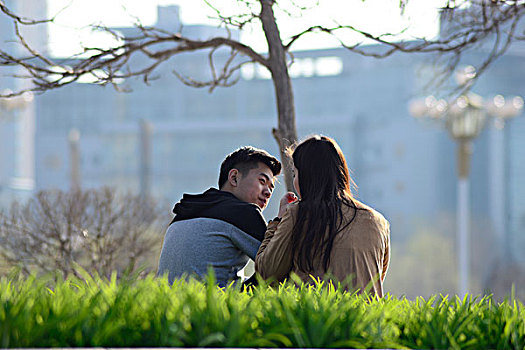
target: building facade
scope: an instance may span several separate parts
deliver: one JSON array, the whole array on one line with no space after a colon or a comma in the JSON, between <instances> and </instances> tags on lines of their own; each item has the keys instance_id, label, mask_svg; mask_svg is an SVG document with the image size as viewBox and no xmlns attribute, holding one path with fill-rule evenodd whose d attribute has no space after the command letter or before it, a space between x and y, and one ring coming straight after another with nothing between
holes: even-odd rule
<instances>
[{"instance_id":1,"label":"building facade","mask_svg":"<svg viewBox=\"0 0 525 350\"><path fill-rule=\"evenodd\" d=\"M268 72L257 66L246 66L241 73L239 82L233 87L216 89L213 93L185 86L173 74L174 70L196 79L204 79L210 76L207 53L188 53L173 58L159 67L151 84L147 86L139 80L126 80L122 86L133 91L127 93L117 92L112 88L80 83L37 96L32 104L36 117L36 133L34 139L35 190L55 188L66 190L71 187L71 130L79 131L80 181L82 188L113 186L124 192L148 191L153 196L175 203L185 192L196 193L216 185L220 163L229 152L243 145L254 145L277 155L278 147L270 131L277 123L274 91ZM392 224L392 241L405 243L422 228L429 227L442 231L453 230L456 210L456 173L455 144L438 124L412 119L407 107L410 100L421 96L425 77L432 64L426 56L398 55L379 60L358 56L340 48L296 52L291 69L295 98L298 131L301 138L316 132L332 136L340 143L358 187L357 197L385 214ZM476 241L490 237L497 241L496 254L525 264L525 158L525 118L520 115L500 130L489 124L475 142L471 176L472 234L475 250ZM476 84L474 91L488 99L496 94L525 96L525 62L519 50L513 50L499 60ZM3 140L1 152L3 182L9 175L17 156L9 158L14 148ZM159 7L159 27L169 27L170 23L179 23L177 7ZM141 126L145 120L151 126L150 157L142 158ZM186 26L182 29L187 36L211 36L216 29L204 26ZM281 181L265 214L268 219L276 214L279 196L285 191ZM504 150L496 150L496 140L503 139ZM128 28L115 28L129 35L134 32ZM504 204L495 209L496 198Z\"/></svg>"}]
</instances>

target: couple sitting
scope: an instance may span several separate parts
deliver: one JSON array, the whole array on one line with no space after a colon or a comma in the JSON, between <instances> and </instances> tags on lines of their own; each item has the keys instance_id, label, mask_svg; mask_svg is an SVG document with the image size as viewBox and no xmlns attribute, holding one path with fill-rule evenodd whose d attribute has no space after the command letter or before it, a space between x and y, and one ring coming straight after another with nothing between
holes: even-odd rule
<instances>
[{"instance_id":1,"label":"couple sitting","mask_svg":"<svg viewBox=\"0 0 525 350\"><path fill-rule=\"evenodd\" d=\"M344 282L347 290L370 288L370 293L383 297L383 283L389 263L389 224L380 213L353 198L350 188L352 181L343 153L335 141L325 136L313 136L300 143L291 153L294 165L294 186L299 199L290 191L281 199L278 216L266 224L262 212L273 193L275 177L281 172L281 163L265 151L246 146L228 155L221 165L219 180L219 190L212 188L199 195L185 194L173 210L175 216L166 233L160 257L158 274L167 274L171 284L175 278L189 275L206 276L209 267L213 268L219 285L224 286L237 279L237 274L251 258L255 261L255 271L264 279L283 281L293 272L305 282L312 281L312 277L323 279L328 276L335 281Z\"/></svg>"}]
</instances>

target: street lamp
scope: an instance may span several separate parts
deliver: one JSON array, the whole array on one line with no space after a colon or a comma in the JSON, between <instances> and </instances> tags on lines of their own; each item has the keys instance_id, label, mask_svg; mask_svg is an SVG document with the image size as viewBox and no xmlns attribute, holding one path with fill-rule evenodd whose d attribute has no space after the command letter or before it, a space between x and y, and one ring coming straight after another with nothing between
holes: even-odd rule
<instances>
[{"instance_id":1,"label":"street lamp","mask_svg":"<svg viewBox=\"0 0 525 350\"><path fill-rule=\"evenodd\" d=\"M153 124L147 120L141 119L140 122L140 168L139 172L140 188L140 194L142 198L147 198L151 191L150 184L151 180L152 160L152 149L151 144L153 132Z\"/></svg>"},{"instance_id":2,"label":"street lamp","mask_svg":"<svg viewBox=\"0 0 525 350\"><path fill-rule=\"evenodd\" d=\"M502 255L504 263L508 263L512 259L510 238L506 236L506 232L507 202L504 195L507 184L505 176L506 166L505 160L506 156L505 142L503 129L506 121L518 115L523 108L524 102L520 96L506 98L501 95L495 95L486 105L488 114L493 116L493 123L489 134L490 150L489 156L491 165L489 170L490 176L490 201L492 204L492 209L493 223L498 239L503 242L503 250Z\"/></svg>"},{"instance_id":3,"label":"street lamp","mask_svg":"<svg viewBox=\"0 0 525 350\"><path fill-rule=\"evenodd\" d=\"M0 110L10 112L16 109L22 109L29 105L33 100L34 97L32 92L25 92L19 96L0 98ZM8 89L4 89L1 94L4 95L9 95L12 91ZM4 116L1 113L0 116ZM3 117L7 120L8 118Z\"/></svg>"},{"instance_id":4,"label":"street lamp","mask_svg":"<svg viewBox=\"0 0 525 350\"><path fill-rule=\"evenodd\" d=\"M70 187L72 192L79 191L81 188L80 163L80 151L79 146L81 135L78 129L74 128L69 131L68 136L68 141L70 156Z\"/></svg>"},{"instance_id":5,"label":"street lamp","mask_svg":"<svg viewBox=\"0 0 525 350\"><path fill-rule=\"evenodd\" d=\"M34 115L31 107L33 102L34 96L32 92L26 92L17 96L0 98L0 122L8 122L15 121L14 129L14 133L5 140L0 140L0 167L4 162L3 158L5 153L2 152L2 145L6 142L13 142L15 149L14 154L7 154L7 157L13 157L15 167L4 174L0 170L0 189L9 176L8 188L27 191L34 189ZM4 89L0 94L4 96L12 94L12 90ZM8 173L14 170L11 176ZM3 126L0 125L0 132ZM2 178L5 174L6 178Z\"/></svg>"},{"instance_id":6,"label":"street lamp","mask_svg":"<svg viewBox=\"0 0 525 350\"><path fill-rule=\"evenodd\" d=\"M457 191L457 248L459 270L458 277L459 294L463 296L468 292L469 282L469 263L470 259L469 248L470 223L469 182L470 163L472 151L472 143L480 134L486 123L487 115L495 118L496 126L502 128L506 119L511 118L519 114L523 107L523 99L519 97L514 97L507 103L501 94L486 103L480 95L469 92L450 101L438 100L432 96L411 101L409 105L409 110L412 116L419 118L424 116L443 122L450 135L457 143L458 178ZM475 69L471 66L456 72L456 82L461 86L466 86L475 75Z\"/></svg>"}]
</instances>

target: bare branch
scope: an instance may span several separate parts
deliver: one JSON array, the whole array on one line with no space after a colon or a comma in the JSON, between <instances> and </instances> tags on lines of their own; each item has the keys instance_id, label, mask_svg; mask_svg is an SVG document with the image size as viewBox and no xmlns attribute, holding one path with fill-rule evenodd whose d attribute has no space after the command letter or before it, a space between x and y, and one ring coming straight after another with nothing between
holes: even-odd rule
<instances>
[{"instance_id":1,"label":"bare branch","mask_svg":"<svg viewBox=\"0 0 525 350\"><path fill-rule=\"evenodd\" d=\"M280 4L281 3L276 1L276 6L289 17L294 18L301 18L304 11L308 11L311 10L319 5L319 0L315 0L312 5L299 5L296 1L292 0L288 0L293 8L298 11L298 14L295 14L291 12L293 11L287 9L280 5Z\"/></svg>"},{"instance_id":2,"label":"bare branch","mask_svg":"<svg viewBox=\"0 0 525 350\"><path fill-rule=\"evenodd\" d=\"M247 25L259 21L258 10L252 8L251 3L244 1L240 1L237 3L243 3L250 9L249 13L243 13L230 16L224 16L221 11L211 4L208 0L204 0L208 7L210 7L216 14L216 16L210 18L218 20L228 29L231 27L237 28L238 30L242 30Z\"/></svg>"},{"instance_id":3,"label":"bare branch","mask_svg":"<svg viewBox=\"0 0 525 350\"><path fill-rule=\"evenodd\" d=\"M235 72L239 71L244 64L252 63L252 61L247 61L231 67L225 65L221 74L216 80L204 81L197 81L190 77L184 76L178 72L174 70L173 72L181 82L182 82L186 85L197 88L209 87L209 92L212 92L217 86L223 87L227 87L232 86L237 83L240 77L238 76L232 80L231 79Z\"/></svg>"},{"instance_id":4,"label":"bare branch","mask_svg":"<svg viewBox=\"0 0 525 350\"><path fill-rule=\"evenodd\" d=\"M14 24L15 28L15 34L19 41L28 52L34 57L40 60L45 64L52 66L55 65L52 61L45 57L30 46L26 41L22 35L19 29L19 25L16 21Z\"/></svg>"},{"instance_id":5,"label":"bare branch","mask_svg":"<svg viewBox=\"0 0 525 350\"><path fill-rule=\"evenodd\" d=\"M55 17L49 19L37 20L24 17L20 16L16 14L8 8L3 0L0 0L0 11L8 16L16 22L25 25L33 25L45 23L54 22L53 21Z\"/></svg>"},{"instance_id":6,"label":"bare branch","mask_svg":"<svg viewBox=\"0 0 525 350\"><path fill-rule=\"evenodd\" d=\"M525 40L525 36L516 35L516 30L518 23L523 17L525 13L525 3L521 1L463 1L448 1L446 6L442 10L442 20L446 24L439 38L433 40L420 38L415 38L411 40L398 40L403 31L395 34L389 33L374 35L369 32L358 29L350 25L337 25L333 27L326 27L318 25L310 27L295 35L284 45L288 52L294 43L303 36L309 33L324 33L330 35L338 40L341 46L355 53L365 56L377 58L385 58L397 52L408 53L435 53L444 64L440 64L441 69L437 77L431 82L433 86L440 86L457 67L462 57L467 51L486 46L490 44L492 48L488 51L486 55L477 65L478 78L496 59L505 54L515 40ZM343 32L352 32L363 36L363 41L352 44L348 44L340 37ZM468 87L456 88L452 93L457 92ZM468 2L469 7L462 8ZM370 45L374 43L380 45Z\"/></svg>"},{"instance_id":7,"label":"bare branch","mask_svg":"<svg viewBox=\"0 0 525 350\"><path fill-rule=\"evenodd\" d=\"M33 88L2 95L0 97L7 97L20 95L27 90L38 92L53 89L76 82L83 76L89 74L95 79L97 84L118 84L115 80L141 76L146 84L150 81L151 75L160 64L177 54L209 49L215 50L220 47L229 47L232 51L249 57L251 61L257 62L266 66L268 60L248 46L230 38L218 37L207 40L194 40L186 38L179 34L168 33L160 29L138 26L139 35L131 38L123 38L114 31L108 30L114 37L124 41L121 45L107 49L86 47L83 52L88 58L75 58L57 63L46 58L31 48L20 34L19 39L30 55L25 57L16 57L6 52L0 51L0 58L10 65L17 65L25 70L26 74L18 76L32 80L34 84ZM129 64L131 56L143 55L150 60L141 67L130 68ZM214 79L213 85L229 86L232 82L227 79ZM232 74L222 74L223 78L230 78ZM167 43L173 46L166 48ZM221 80L221 84L216 83Z\"/></svg>"},{"instance_id":8,"label":"bare branch","mask_svg":"<svg viewBox=\"0 0 525 350\"><path fill-rule=\"evenodd\" d=\"M15 27L17 38L29 55L17 57L0 49L0 65L11 65L23 68L24 74L16 73L18 77L33 80L34 87L19 91L4 93L0 97L17 96L29 90L40 92L61 87L75 82L87 74L97 83L102 85L111 84L117 89L123 89L119 85L119 80L140 76L146 84L154 78L153 74L160 64L181 53L205 50L211 50L209 56L212 79L207 82L196 82L176 70L175 74L186 84L199 87L208 86L212 90L217 86L230 86L233 81L233 59L236 55L231 56L219 74L213 61L214 52L221 47L226 47L270 69L269 58L264 57L245 44L227 37L217 37L206 40L193 40L176 33L171 33L161 29L142 26L138 20L135 27L138 33L133 37L125 37L112 29L94 25L94 29L105 31L123 44L107 49L86 46L82 54L57 63L31 48L20 33L18 23L30 23L9 11L1 1L2 10L15 20ZM446 69L455 67L463 53L493 38L493 49L479 65L478 71L482 71L506 51L515 40L524 40L525 36L514 33L517 21L524 15L525 5L519 1L469 1L470 7L466 9L460 8L468 1L464 0L454 1L450 0L443 9L443 18L447 18L452 27L437 40L418 39L399 41L399 36L405 32L374 35L348 24L338 24L332 27L316 25L294 35L284 46L285 53L289 56L293 44L303 36L309 33L325 33L337 39L342 47L361 55L378 58L384 58L397 52L410 53L436 53L447 58ZM241 29L247 24L261 20L260 13L256 13L255 6L261 7L262 1L243 1L249 11L231 16L225 16L206 0L226 29L233 27ZM364 39L360 42L348 44L341 37L346 32L358 33ZM143 56L142 66L131 65L131 59L136 56ZM305 6L292 1L292 5L301 10L306 10ZM405 5L407 1L400 0L400 8ZM511 30L502 30L506 25ZM277 1L268 6L278 5ZM370 45L366 43L375 43L381 45ZM499 45L505 41L506 45Z\"/></svg>"}]
</instances>

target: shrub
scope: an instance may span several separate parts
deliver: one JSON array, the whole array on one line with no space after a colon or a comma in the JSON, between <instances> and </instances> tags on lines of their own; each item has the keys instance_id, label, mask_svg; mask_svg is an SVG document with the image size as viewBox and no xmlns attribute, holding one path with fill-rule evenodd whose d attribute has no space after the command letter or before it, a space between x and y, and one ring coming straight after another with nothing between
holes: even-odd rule
<instances>
[{"instance_id":1,"label":"shrub","mask_svg":"<svg viewBox=\"0 0 525 350\"><path fill-rule=\"evenodd\" d=\"M60 191L40 191L25 204L14 202L7 213L0 213L0 256L10 265L17 265L26 275L32 271L45 272L61 271L65 277L74 274L78 275L78 267L109 277L112 271L133 271L143 264L152 269L151 260L157 258L162 240L159 207L153 200L132 195L120 196L112 189L104 188L96 190L64 192Z\"/></svg>"}]
</instances>

